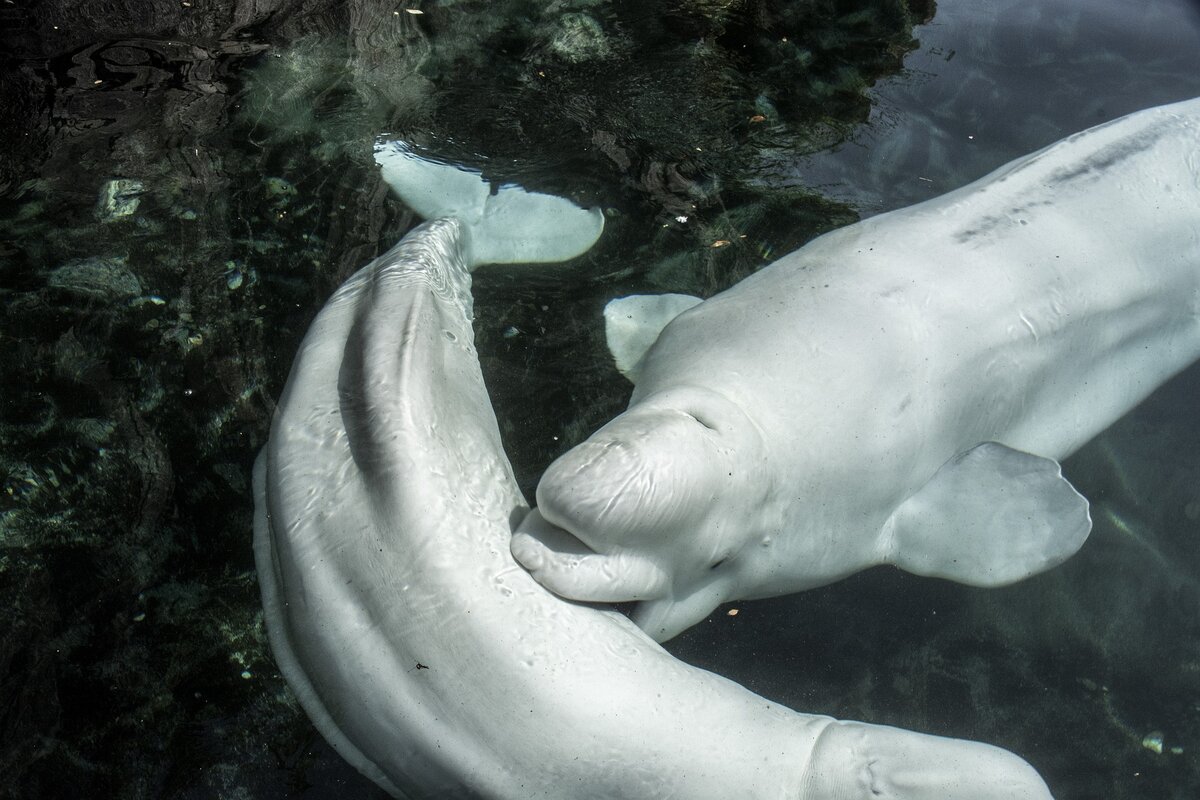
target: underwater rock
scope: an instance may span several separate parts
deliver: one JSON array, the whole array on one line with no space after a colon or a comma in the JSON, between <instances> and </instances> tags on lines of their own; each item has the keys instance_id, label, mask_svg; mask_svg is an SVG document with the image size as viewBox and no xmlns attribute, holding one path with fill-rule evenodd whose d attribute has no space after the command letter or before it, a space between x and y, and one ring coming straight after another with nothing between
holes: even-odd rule
<instances>
[{"instance_id":1,"label":"underwater rock","mask_svg":"<svg viewBox=\"0 0 1200 800\"><path fill-rule=\"evenodd\" d=\"M98 256L70 262L51 271L47 278L47 287L96 300L114 301L128 299L141 295L143 290L141 282L128 266L127 258L122 256L109 257Z\"/></svg>"},{"instance_id":2,"label":"underwater rock","mask_svg":"<svg viewBox=\"0 0 1200 800\"><path fill-rule=\"evenodd\" d=\"M271 176L265 179L264 183L265 195L277 206L281 206L286 204L297 195L297 190L293 184L284 178Z\"/></svg>"},{"instance_id":3,"label":"underwater rock","mask_svg":"<svg viewBox=\"0 0 1200 800\"><path fill-rule=\"evenodd\" d=\"M568 63L575 64L605 59L613 55L614 49L602 26L591 16L581 13L568 13L554 20L548 46L549 50Z\"/></svg>"},{"instance_id":4,"label":"underwater rock","mask_svg":"<svg viewBox=\"0 0 1200 800\"><path fill-rule=\"evenodd\" d=\"M139 207L141 196L145 191L145 186L141 181L130 179L113 179L104 184L100 192L96 208L96 215L103 222L110 222L122 219L133 215Z\"/></svg>"}]
</instances>

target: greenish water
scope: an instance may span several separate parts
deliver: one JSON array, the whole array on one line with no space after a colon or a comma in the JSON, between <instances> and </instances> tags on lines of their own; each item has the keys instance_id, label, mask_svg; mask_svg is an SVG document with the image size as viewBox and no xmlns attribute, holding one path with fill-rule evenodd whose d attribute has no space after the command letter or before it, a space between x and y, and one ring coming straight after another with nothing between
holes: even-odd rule
<instances>
[{"instance_id":1,"label":"greenish water","mask_svg":"<svg viewBox=\"0 0 1200 800\"><path fill-rule=\"evenodd\" d=\"M506 445L527 493L550 460L623 408L629 389L606 358L600 312L607 299L638 290L714 294L823 230L953 189L1015 156L1127 111L1200 94L1200 10L1184 0L1155 0L1132 9L1116 2L768 2L356 2L18 3L0 4L0 135L0 482L0 696L0 797L380 797L318 738L280 679L266 648L251 554L249 472L301 335L332 288L416 222L385 190L370 164L371 142L382 132L404 137L488 174L605 207L609 226L594 251L565 268L486 268L475 275L477 342ZM820 591L720 612L670 645L674 653L797 709L994 742L1031 760L1059 798L1194 798L1200 790L1200 434L1194 412L1200 374L1189 370L1066 464L1066 473L1092 502L1096 528L1086 548L1064 567L1004 591L979 591L877 569Z\"/></svg>"}]
</instances>

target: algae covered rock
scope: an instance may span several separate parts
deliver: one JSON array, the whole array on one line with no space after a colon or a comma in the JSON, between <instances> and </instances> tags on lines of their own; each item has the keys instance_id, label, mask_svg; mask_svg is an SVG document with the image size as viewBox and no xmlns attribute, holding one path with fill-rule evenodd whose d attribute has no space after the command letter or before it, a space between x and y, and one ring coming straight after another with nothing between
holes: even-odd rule
<instances>
[{"instance_id":1,"label":"algae covered rock","mask_svg":"<svg viewBox=\"0 0 1200 800\"><path fill-rule=\"evenodd\" d=\"M137 276L129 267L127 258L120 256L111 257L96 256L72 261L51 271L47 277L47 287L73 295L96 300L113 301L128 299L141 295L143 290L141 283Z\"/></svg>"}]
</instances>

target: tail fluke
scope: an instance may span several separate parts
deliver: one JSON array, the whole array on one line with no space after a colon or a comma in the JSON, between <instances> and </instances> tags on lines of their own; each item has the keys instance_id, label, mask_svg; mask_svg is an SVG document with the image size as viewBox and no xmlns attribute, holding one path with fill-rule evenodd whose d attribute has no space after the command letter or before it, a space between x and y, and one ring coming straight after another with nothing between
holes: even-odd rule
<instances>
[{"instance_id":1,"label":"tail fluke","mask_svg":"<svg viewBox=\"0 0 1200 800\"><path fill-rule=\"evenodd\" d=\"M418 156L404 141L387 141L376 144L375 159L380 166L384 180L409 207L428 220L453 216L463 224L465 235L463 255L470 269L487 263L523 263L564 261L585 253L600 236L604 225L603 215L599 208L584 209L561 197L528 191L514 184L504 184L496 188L479 173Z\"/></svg>"}]
</instances>

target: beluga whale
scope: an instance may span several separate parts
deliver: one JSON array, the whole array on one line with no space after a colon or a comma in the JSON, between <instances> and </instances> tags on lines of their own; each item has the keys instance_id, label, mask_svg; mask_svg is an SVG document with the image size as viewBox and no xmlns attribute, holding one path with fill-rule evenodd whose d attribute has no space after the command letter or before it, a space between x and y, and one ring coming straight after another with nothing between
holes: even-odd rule
<instances>
[{"instance_id":1,"label":"beluga whale","mask_svg":"<svg viewBox=\"0 0 1200 800\"><path fill-rule=\"evenodd\" d=\"M1088 504L1063 477L1058 463L1200 356L1200 98L1142 111L1077 133L943 196L827 233L706 301L678 294L615 299L605 310L608 339L618 367L636 384L627 410L552 463L536 487L537 508L512 541L513 554L539 582L562 596L585 601L640 601L633 619L661 642L701 620L723 601L774 596L820 586L877 564L983 587L1008 584L1052 567L1078 551L1091 529Z\"/></svg>"},{"instance_id":2,"label":"beluga whale","mask_svg":"<svg viewBox=\"0 0 1200 800\"><path fill-rule=\"evenodd\" d=\"M254 550L270 644L282 673L312 721L339 754L393 796L407 798L546 798L816 800L946 800L1050 800L1049 790L1031 766L1010 752L985 744L794 712L671 656L620 612L566 601L539 585L510 555L511 532L529 512L504 452L473 344L471 268L492 261L557 261L585 251L601 232L601 214L509 185L494 192L480 176L419 158L407 147L386 144L375 154L385 177L408 203L431 218L346 282L318 314L300 348L255 469Z\"/></svg>"}]
</instances>

